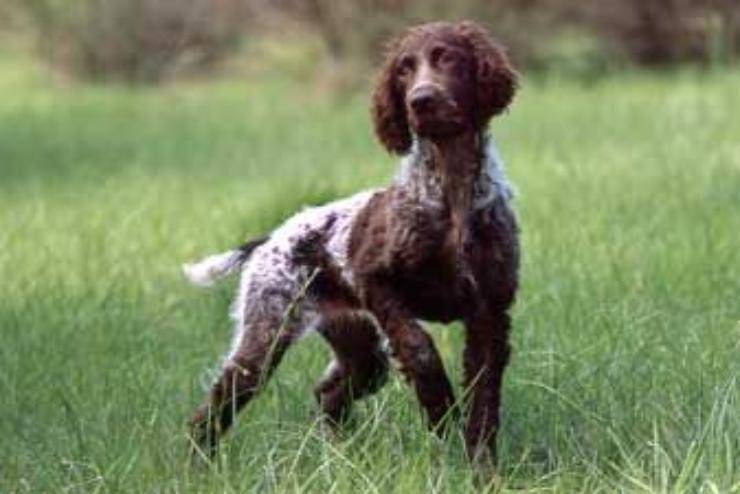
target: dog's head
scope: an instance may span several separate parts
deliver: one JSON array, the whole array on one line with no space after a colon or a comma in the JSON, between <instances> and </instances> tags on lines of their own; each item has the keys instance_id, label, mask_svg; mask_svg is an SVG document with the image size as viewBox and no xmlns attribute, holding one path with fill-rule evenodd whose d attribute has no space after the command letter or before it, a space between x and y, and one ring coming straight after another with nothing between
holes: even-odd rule
<instances>
[{"instance_id":1,"label":"dog's head","mask_svg":"<svg viewBox=\"0 0 740 494\"><path fill-rule=\"evenodd\" d=\"M473 22L464 21L459 23L431 23L412 28L391 43L384 67L380 75L373 95L372 112L376 134L388 151L403 155L409 151L412 141L412 132L420 137L438 140L485 127L491 118L502 111L510 104L517 86L517 75L511 66L503 50L491 40L485 30Z\"/></svg>"}]
</instances>

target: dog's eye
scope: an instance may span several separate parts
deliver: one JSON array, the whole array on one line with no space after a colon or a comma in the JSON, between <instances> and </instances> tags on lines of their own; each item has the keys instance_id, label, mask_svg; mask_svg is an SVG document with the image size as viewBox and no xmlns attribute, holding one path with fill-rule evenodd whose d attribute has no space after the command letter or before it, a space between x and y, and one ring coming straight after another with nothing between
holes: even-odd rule
<instances>
[{"instance_id":1,"label":"dog's eye","mask_svg":"<svg viewBox=\"0 0 740 494\"><path fill-rule=\"evenodd\" d=\"M439 57L438 64L442 66L452 66L457 64L460 60L460 56L456 52L452 51L446 51Z\"/></svg>"},{"instance_id":2,"label":"dog's eye","mask_svg":"<svg viewBox=\"0 0 740 494\"><path fill-rule=\"evenodd\" d=\"M398 63L397 68L397 72L399 76L405 76L412 73L415 69L416 65L415 59L412 56L408 55L401 58Z\"/></svg>"},{"instance_id":3,"label":"dog's eye","mask_svg":"<svg viewBox=\"0 0 740 494\"><path fill-rule=\"evenodd\" d=\"M430 60L433 65L437 64L445 58L449 52L443 46L438 46L433 48L430 54Z\"/></svg>"}]
</instances>

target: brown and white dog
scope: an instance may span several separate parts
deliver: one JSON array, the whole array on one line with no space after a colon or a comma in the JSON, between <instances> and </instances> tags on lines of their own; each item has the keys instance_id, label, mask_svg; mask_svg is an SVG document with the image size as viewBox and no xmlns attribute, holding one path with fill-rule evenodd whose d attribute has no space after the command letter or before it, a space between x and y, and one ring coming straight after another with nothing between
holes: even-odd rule
<instances>
[{"instance_id":1,"label":"brown and white dog","mask_svg":"<svg viewBox=\"0 0 740 494\"><path fill-rule=\"evenodd\" d=\"M224 358L220 375L191 420L193 442L206 456L214 452L218 438L232 423L235 413L252 399L291 344L310 329L319 332L333 348L334 358L314 391L328 422L336 425L346 416L353 401L379 389L387 373L389 356L395 358L415 391L433 430L442 434L456 399L433 340L416 320L447 322L461 320L465 325L464 388L471 395L467 403L466 446L471 459L491 460L499 421L500 388L509 353L510 309L517 289L518 247L516 219L511 207L512 192L496 149L486 130L489 119L505 110L515 94L517 78L505 55L481 27L471 22L427 24L412 28L393 42L373 95L372 111L377 137L389 151L403 156L399 173L391 185L297 213L267 237L185 267L186 274L195 283L206 284L241 269L241 280L234 308L235 329L231 348Z\"/></svg>"}]
</instances>

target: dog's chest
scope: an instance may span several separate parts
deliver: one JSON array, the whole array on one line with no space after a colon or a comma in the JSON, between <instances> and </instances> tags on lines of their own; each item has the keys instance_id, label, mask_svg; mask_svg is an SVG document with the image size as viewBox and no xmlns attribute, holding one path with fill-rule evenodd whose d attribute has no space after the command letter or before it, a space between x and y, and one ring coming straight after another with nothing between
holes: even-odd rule
<instances>
[{"instance_id":1,"label":"dog's chest","mask_svg":"<svg viewBox=\"0 0 740 494\"><path fill-rule=\"evenodd\" d=\"M489 266L478 265L484 251L492 250L494 240L491 234L487 211L471 211L467 221L462 245L458 245L451 236L450 219L443 211L425 211L417 213L414 224L422 227L409 234L397 236L399 243L394 245L392 251L392 275L393 283L404 302L419 318L447 322L458 318L464 313L477 284L477 278L488 277Z\"/></svg>"},{"instance_id":2,"label":"dog's chest","mask_svg":"<svg viewBox=\"0 0 740 494\"><path fill-rule=\"evenodd\" d=\"M487 208L473 210L468 217L462 246L458 246L450 236L451 221L444 209L430 208L406 199L398 190L389 189L369 202L364 211L360 213L350 243L350 265L364 283L382 279L391 286L396 297L419 319L447 322L461 318L474 296L493 300L508 298L516 277L517 252L515 219L503 197Z\"/></svg>"}]
</instances>

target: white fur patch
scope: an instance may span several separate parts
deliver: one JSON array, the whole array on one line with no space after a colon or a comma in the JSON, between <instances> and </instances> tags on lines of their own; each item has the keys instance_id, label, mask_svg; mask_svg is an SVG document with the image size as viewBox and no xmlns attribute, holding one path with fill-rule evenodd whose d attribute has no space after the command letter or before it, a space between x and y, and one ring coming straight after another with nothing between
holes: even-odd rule
<instances>
[{"instance_id":1,"label":"white fur patch","mask_svg":"<svg viewBox=\"0 0 740 494\"><path fill-rule=\"evenodd\" d=\"M352 277L348 267L348 251L351 228L356 216L377 191L369 190L325 205L305 209L292 217L272 233L268 241L256 248L243 268L238 293L233 305L232 316L235 321L235 331L230 350L226 356L227 360L234 355L249 330L251 319L265 313L283 315L284 325L282 329L293 337L298 337L315 328L319 315L313 301L305 300L298 304L290 317L285 314L286 308L293 305L309 281L311 274L310 267L293 264L293 252L297 244L304 238L326 228L330 222L331 227L321 236L326 240L325 249L350 282Z\"/></svg>"},{"instance_id":2,"label":"white fur patch","mask_svg":"<svg viewBox=\"0 0 740 494\"><path fill-rule=\"evenodd\" d=\"M241 253L237 250L233 250L223 253L209 256L195 263L185 264L182 266L182 270L186 277L194 284L205 287L210 286L216 281L227 276L238 269L240 263Z\"/></svg>"},{"instance_id":3,"label":"white fur patch","mask_svg":"<svg viewBox=\"0 0 740 494\"><path fill-rule=\"evenodd\" d=\"M415 139L410 153L402 159L400 169L395 180L396 185L407 190L410 197L414 197L425 206L435 208L442 208L444 203L441 180L425 166L425 158L418 141ZM483 209L491 205L498 198L502 198L505 203L509 203L513 197L513 188L505 176L504 164L499 152L492 138L485 136L484 156L480 174L474 185L473 204L473 209Z\"/></svg>"}]
</instances>

